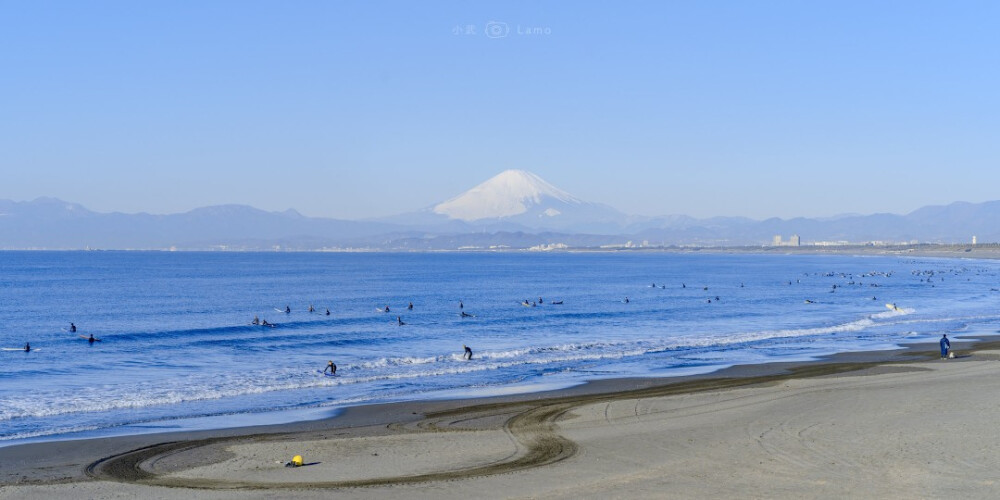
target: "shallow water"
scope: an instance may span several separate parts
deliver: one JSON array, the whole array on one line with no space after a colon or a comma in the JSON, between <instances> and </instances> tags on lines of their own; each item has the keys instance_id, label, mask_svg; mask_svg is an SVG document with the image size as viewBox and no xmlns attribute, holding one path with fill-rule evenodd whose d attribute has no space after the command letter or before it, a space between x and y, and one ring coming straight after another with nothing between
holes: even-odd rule
<instances>
[{"instance_id":1,"label":"shallow water","mask_svg":"<svg viewBox=\"0 0 1000 500\"><path fill-rule=\"evenodd\" d=\"M990 261L880 257L673 254L667 253L417 253L409 254L87 252L0 252L0 347L15 349L29 341L37 351L0 351L0 445L20 441L280 422L325 416L339 408L360 403L549 389L598 378L703 373L735 364L808 359L837 351L891 349L902 343L937 339L943 333L996 331L1000 264ZM336 378L320 374L329 359L338 365ZM248 324L255 315L278 326L267 328ZM474 349L473 361L462 360L463 343ZM92 333L102 341L91 344L78 336Z\"/></svg>"}]
</instances>

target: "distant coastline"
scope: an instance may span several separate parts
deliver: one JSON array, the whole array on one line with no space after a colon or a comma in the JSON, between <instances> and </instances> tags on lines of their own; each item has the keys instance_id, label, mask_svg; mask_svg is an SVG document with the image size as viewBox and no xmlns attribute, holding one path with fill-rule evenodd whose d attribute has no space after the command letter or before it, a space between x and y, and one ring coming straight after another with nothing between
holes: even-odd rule
<instances>
[{"instance_id":1,"label":"distant coastline","mask_svg":"<svg viewBox=\"0 0 1000 500\"><path fill-rule=\"evenodd\" d=\"M12 248L0 249L4 252L166 252L193 252L216 253L222 252L243 253L528 253L669 253L684 254L688 253L798 255L873 255L984 259L1000 259L1000 243L958 244L928 244L887 245L881 246L859 244L855 245L821 246L816 245L788 246L657 246L626 248L576 247L553 248L541 250L524 248L403 249L353 248L321 249L295 249L285 248L273 250L228 248L200 249L167 249L163 248L131 249L125 248L85 249L31 248Z\"/></svg>"}]
</instances>

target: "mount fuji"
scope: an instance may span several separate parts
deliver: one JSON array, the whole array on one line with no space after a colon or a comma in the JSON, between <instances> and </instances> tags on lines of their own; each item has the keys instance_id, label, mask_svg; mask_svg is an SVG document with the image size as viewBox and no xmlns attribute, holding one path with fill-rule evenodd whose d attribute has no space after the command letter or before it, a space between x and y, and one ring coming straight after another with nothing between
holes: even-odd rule
<instances>
[{"instance_id":1,"label":"mount fuji","mask_svg":"<svg viewBox=\"0 0 1000 500\"><path fill-rule=\"evenodd\" d=\"M501 173L455 197L415 213L401 215L385 220L396 223L412 224L426 227L444 223L478 229L501 230L544 230L598 233L619 232L625 225L629 217L606 205L583 201L552 185L531 172L511 169Z\"/></svg>"}]
</instances>

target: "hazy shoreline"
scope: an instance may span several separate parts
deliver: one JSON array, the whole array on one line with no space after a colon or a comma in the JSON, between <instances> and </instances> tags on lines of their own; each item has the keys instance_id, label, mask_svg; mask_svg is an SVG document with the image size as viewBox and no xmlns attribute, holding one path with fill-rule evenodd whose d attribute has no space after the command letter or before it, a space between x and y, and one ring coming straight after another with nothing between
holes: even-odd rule
<instances>
[{"instance_id":1,"label":"hazy shoreline","mask_svg":"<svg viewBox=\"0 0 1000 500\"><path fill-rule=\"evenodd\" d=\"M282 425L35 443L0 448L0 494L8 489L13 494L46 496L61 491L57 486L94 488L103 495L118 492L124 497L131 490L118 482L136 483L147 489L156 485L208 489L213 499L223 490L235 488L267 491L279 488L415 487L419 489L442 480L466 479L495 481L568 459L576 454L576 444L555 431L569 411L603 401L628 401L702 394L720 394L751 387L765 389L783 381L849 377L867 370L873 373L920 370L937 363L936 344L918 344L895 350L836 354L816 361L735 366L712 374L660 379L621 379L601 380L558 391L460 400L403 402L353 407L334 418ZM393 453L393 440L428 439L448 431L471 433L472 445L485 438L484 444L458 450L446 447L436 452L454 462L441 470L428 464L430 472L405 461L381 470L383 463L377 460L339 481L313 474L293 482L271 481L254 473L246 477L218 471L211 465L233 459L232 446L262 447L269 456L253 467L263 467L276 477L290 477L274 470L274 458L289 460L288 451L303 447L320 450L337 440L353 440L386 450L382 456ZM976 341L954 341L955 350L966 354L961 361L982 361L997 357L990 354L966 355L972 350L1000 349L1000 340L993 338ZM498 432L516 440L514 447L498 445ZM183 475L199 467L210 467L200 479ZM190 494L186 490L172 490L177 497ZM521 425L520 431L511 431L511 425ZM324 452L311 451L314 457ZM96 461L115 457L95 465Z\"/></svg>"},{"instance_id":2,"label":"hazy shoreline","mask_svg":"<svg viewBox=\"0 0 1000 500\"><path fill-rule=\"evenodd\" d=\"M557 253L657 253L684 254L701 253L724 254L805 255L863 255L927 257L977 259L1000 259L1000 243L981 243L977 244L917 244L876 246L862 244L850 245L752 246L657 246L622 248L577 247L555 248L543 250L524 248L469 248L447 249L392 249L358 248L294 249L271 250L263 249L220 249L216 248L196 249L142 248L136 249L82 249L20 248L0 249L3 252L162 252L195 253L357 253L365 254L380 253L522 253L536 254Z\"/></svg>"}]
</instances>

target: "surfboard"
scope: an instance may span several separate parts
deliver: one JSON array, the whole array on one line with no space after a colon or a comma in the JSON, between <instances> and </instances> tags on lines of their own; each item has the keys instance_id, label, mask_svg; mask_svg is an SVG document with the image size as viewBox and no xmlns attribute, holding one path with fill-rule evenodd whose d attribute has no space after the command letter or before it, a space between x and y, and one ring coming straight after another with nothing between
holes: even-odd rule
<instances>
[{"instance_id":1,"label":"surfboard","mask_svg":"<svg viewBox=\"0 0 1000 500\"><path fill-rule=\"evenodd\" d=\"M90 336L80 335L79 336L81 339L90 340ZM95 338L92 340L97 341L101 341L101 339Z\"/></svg>"},{"instance_id":2,"label":"surfboard","mask_svg":"<svg viewBox=\"0 0 1000 500\"><path fill-rule=\"evenodd\" d=\"M899 308L894 304L889 303L885 304L886 308L890 309L891 310L899 310Z\"/></svg>"},{"instance_id":3,"label":"surfboard","mask_svg":"<svg viewBox=\"0 0 1000 500\"><path fill-rule=\"evenodd\" d=\"M0 350L4 351L13 352L17 351L26 352L23 347L21 348L0 348ZM30 352L38 351L42 349L40 348L36 348L32 347Z\"/></svg>"},{"instance_id":4,"label":"surfboard","mask_svg":"<svg viewBox=\"0 0 1000 500\"><path fill-rule=\"evenodd\" d=\"M325 371L317 370L317 372L327 377L335 377L336 375Z\"/></svg>"}]
</instances>

